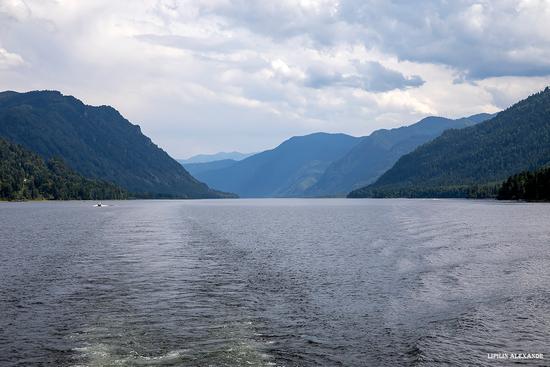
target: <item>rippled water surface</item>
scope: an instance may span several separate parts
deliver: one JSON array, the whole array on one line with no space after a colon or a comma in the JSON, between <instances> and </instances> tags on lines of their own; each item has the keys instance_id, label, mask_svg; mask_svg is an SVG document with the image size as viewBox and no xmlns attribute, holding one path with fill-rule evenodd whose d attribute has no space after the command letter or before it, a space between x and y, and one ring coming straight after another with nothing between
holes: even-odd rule
<instances>
[{"instance_id":1,"label":"rippled water surface","mask_svg":"<svg viewBox=\"0 0 550 367\"><path fill-rule=\"evenodd\" d=\"M96 208L88 202L0 203L0 366L373 366L500 365L512 362L489 360L487 353L519 352L546 353L546 359L526 361L526 365L550 365L550 205L451 200L277 200L173 201L139 201L111 202L109 207Z\"/></svg>"}]
</instances>

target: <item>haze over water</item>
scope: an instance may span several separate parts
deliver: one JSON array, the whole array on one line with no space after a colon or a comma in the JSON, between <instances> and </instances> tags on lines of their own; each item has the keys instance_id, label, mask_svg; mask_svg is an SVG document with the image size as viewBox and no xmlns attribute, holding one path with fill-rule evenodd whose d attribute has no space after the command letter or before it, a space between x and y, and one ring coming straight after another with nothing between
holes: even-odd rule
<instances>
[{"instance_id":1,"label":"haze over water","mask_svg":"<svg viewBox=\"0 0 550 367\"><path fill-rule=\"evenodd\" d=\"M525 362L528 366L545 365L550 357L550 250L550 205L457 200L422 200L268 199L262 200L176 201L134 201L110 202L108 207L96 208L89 202L0 203L0 365L5 366L269 366L364 366L500 365L512 362L488 360L487 353L546 353L546 360Z\"/></svg>"}]
</instances>

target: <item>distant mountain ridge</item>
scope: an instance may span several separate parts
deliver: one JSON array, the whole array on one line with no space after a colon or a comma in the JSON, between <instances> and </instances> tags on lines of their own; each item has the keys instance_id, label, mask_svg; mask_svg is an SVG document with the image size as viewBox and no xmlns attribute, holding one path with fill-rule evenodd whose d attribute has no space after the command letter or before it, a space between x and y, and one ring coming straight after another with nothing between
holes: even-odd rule
<instances>
[{"instance_id":1,"label":"distant mountain ridge","mask_svg":"<svg viewBox=\"0 0 550 367\"><path fill-rule=\"evenodd\" d=\"M177 159L178 162L183 165L195 163L206 163L215 161L226 160L230 160L239 161L244 159L256 153L242 153L234 151L235 152L221 152L213 154L202 154L196 155L186 159Z\"/></svg>"},{"instance_id":2,"label":"distant mountain ridge","mask_svg":"<svg viewBox=\"0 0 550 367\"><path fill-rule=\"evenodd\" d=\"M0 93L0 136L37 153L44 158L60 157L73 169L85 177L113 182L133 193L149 195L153 197L204 198L215 198L231 196L211 189L191 176L184 168L143 134L138 125L133 125L110 106L88 106L72 96L65 96L56 91L37 91L22 93L9 91Z\"/></svg>"},{"instance_id":3,"label":"distant mountain ridge","mask_svg":"<svg viewBox=\"0 0 550 367\"><path fill-rule=\"evenodd\" d=\"M533 95L519 102L499 113L493 118L474 126L459 130L449 130L434 140L401 157L391 169L386 172L373 184L350 193L350 197L466 197L472 185L498 185L509 176L525 170L531 171L550 163L550 90L548 86L544 91Z\"/></svg>"},{"instance_id":4,"label":"distant mountain ridge","mask_svg":"<svg viewBox=\"0 0 550 367\"><path fill-rule=\"evenodd\" d=\"M238 162L238 161L230 159L225 159L221 160L208 162L190 163L182 164L189 173L195 177L208 171L210 171L227 168L232 166Z\"/></svg>"},{"instance_id":5,"label":"distant mountain ridge","mask_svg":"<svg viewBox=\"0 0 550 367\"><path fill-rule=\"evenodd\" d=\"M359 142L360 138L342 134L316 133L304 136L293 137L285 141L275 148L254 155L223 168L203 171L202 172L194 171L197 178L221 190L237 193L240 197L300 197L323 173L328 165L348 152L353 146Z\"/></svg>"},{"instance_id":6,"label":"distant mountain ridge","mask_svg":"<svg viewBox=\"0 0 550 367\"><path fill-rule=\"evenodd\" d=\"M479 114L454 120L446 118L431 116L411 125L388 130L388 129L377 130L370 135L362 138L360 142L344 156L330 164L328 168L315 184L306 191L306 196L322 196L339 195L344 196L352 190L373 182L387 170L403 155L410 152L419 146L435 138L448 129L458 129L474 125L493 116L489 114Z\"/></svg>"},{"instance_id":7,"label":"distant mountain ridge","mask_svg":"<svg viewBox=\"0 0 550 367\"><path fill-rule=\"evenodd\" d=\"M389 130L385 129L375 131L371 135L350 140L330 154L321 157L325 152L329 152L343 134L318 133L289 139L274 149L256 154L239 162L230 159L203 163L183 164L194 176L212 186L235 192L244 197L343 197L353 189L374 181L395 163L403 155L413 150L417 147L435 138L448 129L457 129L474 125L493 116L489 114L479 114L455 120L441 117L427 117L414 124ZM285 164L294 165L294 169L287 170L281 169ZM282 154L291 150L293 154Z\"/></svg>"}]
</instances>

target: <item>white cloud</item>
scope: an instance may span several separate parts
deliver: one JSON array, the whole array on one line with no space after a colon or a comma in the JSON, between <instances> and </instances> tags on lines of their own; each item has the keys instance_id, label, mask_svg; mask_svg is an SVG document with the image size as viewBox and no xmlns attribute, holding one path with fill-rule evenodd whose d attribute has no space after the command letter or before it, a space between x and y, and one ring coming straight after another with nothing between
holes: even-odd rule
<instances>
[{"instance_id":1,"label":"white cloud","mask_svg":"<svg viewBox=\"0 0 550 367\"><path fill-rule=\"evenodd\" d=\"M13 53L10 52L5 49L0 47L0 69L9 69L18 66L25 64L23 59L20 55Z\"/></svg>"},{"instance_id":2,"label":"white cloud","mask_svg":"<svg viewBox=\"0 0 550 367\"><path fill-rule=\"evenodd\" d=\"M361 136L381 127L391 127L413 122L429 114L457 117L485 111L493 112L550 84L550 4L544 1L462 1L390 2L379 0L304 0L267 1L225 0L146 0L129 2L121 0L0 0L0 90L58 89L93 104L112 104L175 157L225 150L257 151L275 145L289 136L317 131L345 132Z\"/></svg>"},{"instance_id":3,"label":"white cloud","mask_svg":"<svg viewBox=\"0 0 550 367\"><path fill-rule=\"evenodd\" d=\"M29 17L31 13L30 9L23 0L2 0L0 3L0 16L7 17L18 20L23 20Z\"/></svg>"}]
</instances>

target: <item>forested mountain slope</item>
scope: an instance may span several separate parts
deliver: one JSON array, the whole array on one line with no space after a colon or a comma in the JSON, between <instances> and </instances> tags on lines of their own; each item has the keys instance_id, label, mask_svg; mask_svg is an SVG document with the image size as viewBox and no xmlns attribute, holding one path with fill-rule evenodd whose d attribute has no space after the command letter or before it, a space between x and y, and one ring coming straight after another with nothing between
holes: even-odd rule
<instances>
[{"instance_id":1,"label":"forested mountain slope","mask_svg":"<svg viewBox=\"0 0 550 367\"><path fill-rule=\"evenodd\" d=\"M38 155L4 139L0 138L0 200L58 199L66 200L71 199L85 200L90 199L98 200L113 199L123 199L127 197L127 192L113 184L98 180L87 179L71 170L61 161L57 159L51 159L46 162Z\"/></svg>"},{"instance_id":2,"label":"forested mountain slope","mask_svg":"<svg viewBox=\"0 0 550 367\"><path fill-rule=\"evenodd\" d=\"M471 185L499 184L509 176L525 170L533 170L543 166L550 162L550 89L546 88L543 92L535 94L499 113L493 118L475 126L459 130L451 130L444 132L441 136L399 159L397 163L373 184L350 193L350 197L465 197Z\"/></svg>"},{"instance_id":3,"label":"forested mountain slope","mask_svg":"<svg viewBox=\"0 0 550 367\"><path fill-rule=\"evenodd\" d=\"M25 93L7 92L0 93L0 136L21 145L45 158L60 157L74 170L86 177L114 182L132 193L185 198L211 198L226 196L209 188L194 178L177 162L142 133L139 127L130 123L113 108L108 106L97 107L86 105L74 97L64 95L55 91L37 91Z\"/></svg>"},{"instance_id":4,"label":"forested mountain slope","mask_svg":"<svg viewBox=\"0 0 550 367\"><path fill-rule=\"evenodd\" d=\"M550 167L545 167L534 171L526 171L513 175L506 180L499 189L497 198L501 200L514 200L537 201L550 201Z\"/></svg>"},{"instance_id":5,"label":"forested mountain slope","mask_svg":"<svg viewBox=\"0 0 550 367\"><path fill-rule=\"evenodd\" d=\"M444 131L452 128L457 129L474 125L491 117L489 114L480 114L454 120L441 117L427 117L416 123L408 126L391 129L378 130L363 138L357 145L341 158L330 164L317 183L306 191L307 196L328 196L339 195L344 196L352 190L366 185L373 182L387 170L402 156L410 152L419 146L439 136Z\"/></svg>"}]
</instances>

